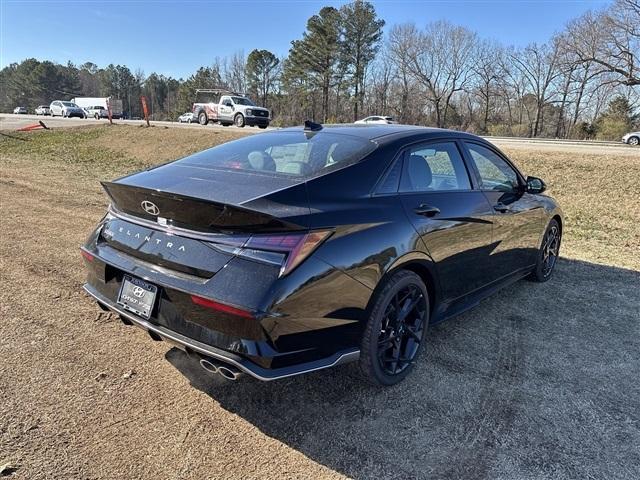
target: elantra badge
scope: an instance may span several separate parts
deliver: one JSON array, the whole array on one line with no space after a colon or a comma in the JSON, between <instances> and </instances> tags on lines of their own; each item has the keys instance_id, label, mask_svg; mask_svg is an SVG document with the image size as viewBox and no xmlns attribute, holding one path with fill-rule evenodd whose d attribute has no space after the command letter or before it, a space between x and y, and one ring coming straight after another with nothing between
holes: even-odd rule
<instances>
[{"instance_id":1,"label":"elantra badge","mask_svg":"<svg viewBox=\"0 0 640 480\"><path fill-rule=\"evenodd\" d=\"M160 212L159 208L152 202L147 200L146 200L142 202L141 201L141 205L145 212L146 212L151 215L157 216Z\"/></svg>"}]
</instances>

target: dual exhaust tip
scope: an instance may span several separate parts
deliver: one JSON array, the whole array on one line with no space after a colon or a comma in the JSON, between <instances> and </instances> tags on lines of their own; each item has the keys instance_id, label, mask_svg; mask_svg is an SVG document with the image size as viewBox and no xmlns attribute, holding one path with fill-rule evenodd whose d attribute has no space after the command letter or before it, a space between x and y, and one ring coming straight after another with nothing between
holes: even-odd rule
<instances>
[{"instance_id":1,"label":"dual exhaust tip","mask_svg":"<svg viewBox=\"0 0 640 480\"><path fill-rule=\"evenodd\" d=\"M243 373L237 368L231 365L228 365L213 359L212 358L202 357L199 362L202 368L208 372L211 373L220 375L226 379L236 381Z\"/></svg>"}]
</instances>

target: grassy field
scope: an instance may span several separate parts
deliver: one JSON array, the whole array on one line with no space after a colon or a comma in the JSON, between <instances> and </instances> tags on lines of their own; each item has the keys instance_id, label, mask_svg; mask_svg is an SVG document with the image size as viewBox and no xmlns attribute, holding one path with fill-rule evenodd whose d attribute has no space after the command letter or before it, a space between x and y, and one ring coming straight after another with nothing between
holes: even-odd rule
<instances>
[{"instance_id":1,"label":"grassy field","mask_svg":"<svg viewBox=\"0 0 640 480\"><path fill-rule=\"evenodd\" d=\"M81 291L84 276L78 248L108 203L97 183L235 138L242 133L227 131L102 126L76 129L0 135L0 467L8 463L14 478L341 478L638 478L640 474L640 320L640 153L630 149L628 155L585 154L515 149L507 152L525 172L544 178L567 214L561 259L554 279L540 286L521 281L473 310L431 330L427 350L409 381L389 390L372 389L359 383L352 366L267 384L248 379L231 384L209 376L179 351L152 341L142 331L125 328L114 315L102 313Z\"/></svg>"}]
</instances>

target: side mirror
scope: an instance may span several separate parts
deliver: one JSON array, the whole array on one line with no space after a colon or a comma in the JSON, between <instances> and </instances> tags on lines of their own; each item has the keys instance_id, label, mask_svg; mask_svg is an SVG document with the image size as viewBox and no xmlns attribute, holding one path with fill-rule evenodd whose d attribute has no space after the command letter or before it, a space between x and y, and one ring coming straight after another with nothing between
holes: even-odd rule
<instances>
[{"instance_id":1,"label":"side mirror","mask_svg":"<svg viewBox=\"0 0 640 480\"><path fill-rule=\"evenodd\" d=\"M546 185L542 179L536 177L528 176L526 180L526 189L527 193L536 194L540 194L546 190Z\"/></svg>"}]
</instances>

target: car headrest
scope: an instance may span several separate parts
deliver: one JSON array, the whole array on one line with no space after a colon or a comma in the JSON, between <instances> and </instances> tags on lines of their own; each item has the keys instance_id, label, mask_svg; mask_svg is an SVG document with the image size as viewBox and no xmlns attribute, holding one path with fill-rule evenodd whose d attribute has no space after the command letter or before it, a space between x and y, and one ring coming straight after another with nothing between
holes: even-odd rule
<instances>
[{"instance_id":1,"label":"car headrest","mask_svg":"<svg viewBox=\"0 0 640 480\"><path fill-rule=\"evenodd\" d=\"M271 156L264 152L254 151L248 154L248 159L249 163L253 169L257 170L270 171L276 171L276 166L275 162Z\"/></svg>"},{"instance_id":2,"label":"car headrest","mask_svg":"<svg viewBox=\"0 0 640 480\"><path fill-rule=\"evenodd\" d=\"M409 179L410 179L413 189L417 191L422 191L426 189L431 185L432 179L432 172L430 167L424 158L418 155L410 155L408 161L409 161L408 168Z\"/></svg>"}]
</instances>

